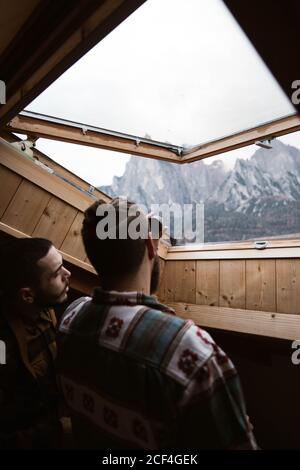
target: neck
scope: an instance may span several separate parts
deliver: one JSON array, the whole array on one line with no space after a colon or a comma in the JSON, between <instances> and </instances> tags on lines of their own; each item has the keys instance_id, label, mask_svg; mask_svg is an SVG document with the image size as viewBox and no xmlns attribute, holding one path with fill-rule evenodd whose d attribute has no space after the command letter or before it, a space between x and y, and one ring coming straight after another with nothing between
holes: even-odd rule
<instances>
[{"instance_id":1,"label":"neck","mask_svg":"<svg viewBox=\"0 0 300 470\"><path fill-rule=\"evenodd\" d=\"M135 291L142 292L147 295L151 294L150 293L151 273L150 269L149 264L143 263L138 271L138 272L132 275L127 275L126 278L118 280L107 280L103 285L105 289L110 290L114 290L122 292L128 292Z\"/></svg>"}]
</instances>

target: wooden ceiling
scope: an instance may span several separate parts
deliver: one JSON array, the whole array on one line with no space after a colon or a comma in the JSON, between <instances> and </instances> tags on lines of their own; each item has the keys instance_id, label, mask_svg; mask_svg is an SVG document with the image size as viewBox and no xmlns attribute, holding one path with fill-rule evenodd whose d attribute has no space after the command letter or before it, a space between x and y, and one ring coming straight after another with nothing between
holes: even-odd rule
<instances>
[{"instance_id":1,"label":"wooden ceiling","mask_svg":"<svg viewBox=\"0 0 300 470\"><path fill-rule=\"evenodd\" d=\"M66 0L62 2L50 0L37 1L33 0L1 0L0 9L1 13L0 44L0 79L6 83L6 104L0 107L0 126L5 125L11 118L15 116L65 71L141 5L146 0L71 0Z\"/></svg>"},{"instance_id":2,"label":"wooden ceiling","mask_svg":"<svg viewBox=\"0 0 300 470\"><path fill-rule=\"evenodd\" d=\"M24 25L37 6L40 2L40 0L26 0L22 1L18 0L10 0L9 2L6 0L0 0L0 9L1 13L0 22L0 56L4 51L12 42L14 38Z\"/></svg>"}]
</instances>

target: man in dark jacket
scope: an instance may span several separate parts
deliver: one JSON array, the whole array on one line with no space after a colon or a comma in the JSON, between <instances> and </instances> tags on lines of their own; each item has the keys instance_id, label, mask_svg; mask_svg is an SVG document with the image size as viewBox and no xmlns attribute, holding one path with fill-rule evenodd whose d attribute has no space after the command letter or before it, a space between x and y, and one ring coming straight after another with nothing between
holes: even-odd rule
<instances>
[{"instance_id":1,"label":"man in dark jacket","mask_svg":"<svg viewBox=\"0 0 300 470\"><path fill-rule=\"evenodd\" d=\"M56 357L56 320L53 306L66 300L69 287L70 272L63 266L62 257L49 240L38 238L11 239L0 246L1 259L0 278L1 295L0 300L0 340L5 346L5 357L0 366L0 448L54 448L60 446L61 428L59 417L59 392L57 386L54 364Z\"/></svg>"}]
</instances>

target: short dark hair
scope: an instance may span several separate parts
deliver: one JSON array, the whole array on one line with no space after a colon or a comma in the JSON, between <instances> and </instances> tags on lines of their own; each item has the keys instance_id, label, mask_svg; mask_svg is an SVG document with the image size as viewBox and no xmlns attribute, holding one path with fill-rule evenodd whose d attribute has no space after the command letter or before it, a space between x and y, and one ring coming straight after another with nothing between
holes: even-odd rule
<instances>
[{"instance_id":1,"label":"short dark hair","mask_svg":"<svg viewBox=\"0 0 300 470\"><path fill-rule=\"evenodd\" d=\"M42 258L47 255L50 249L53 245L51 241L43 238L20 238L18 239L12 239L4 241L0 245L0 288L3 296L8 297L16 294L19 289L23 287L35 287L39 285L40 269L37 265L37 262Z\"/></svg>"},{"instance_id":2,"label":"short dark hair","mask_svg":"<svg viewBox=\"0 0 300 470\"><path fill-rule=\"evenodd\" d=\"M85 212L82 229L82 237L86 252L92 264L103 280L103 284L105 284L105 278L112 279L123 279L127 274L131 274L137 271L143 259L145 251L145 241L142 237L133 239L128 235L128 227L133 220L141 216L149 226L149 222L146 215L141 211L135 203L126 199L116 198L109 202L102 200L95 201ZM98 238L96 231L97 225L101 220L101 216L97 216L97 208L104 204L112 205L116 212L116 239L109 238L103 239ZM119 232L124 216L127 216L127 234L126 238L119 237ZM129 209L136 215L129 215Z\"/></svg>"}]
</instances>

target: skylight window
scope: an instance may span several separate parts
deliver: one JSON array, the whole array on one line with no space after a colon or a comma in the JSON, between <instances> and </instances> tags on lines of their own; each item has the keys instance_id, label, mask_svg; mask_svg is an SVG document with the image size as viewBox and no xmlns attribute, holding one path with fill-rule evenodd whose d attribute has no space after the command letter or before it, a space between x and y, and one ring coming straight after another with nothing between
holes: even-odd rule
<instances>
[{"instance_id":1,"label":"skylight window","mask_svg":"<svg viewBox=\"0 0 300 470\"><path fill-rule=\"evenodd\" d=\"M251 44L221 0L149 0L66 72L26 109L123 133L143 137L180 146L190 147L236 133L294 113L294 109Z\"/></svg>"}]
</instances>

